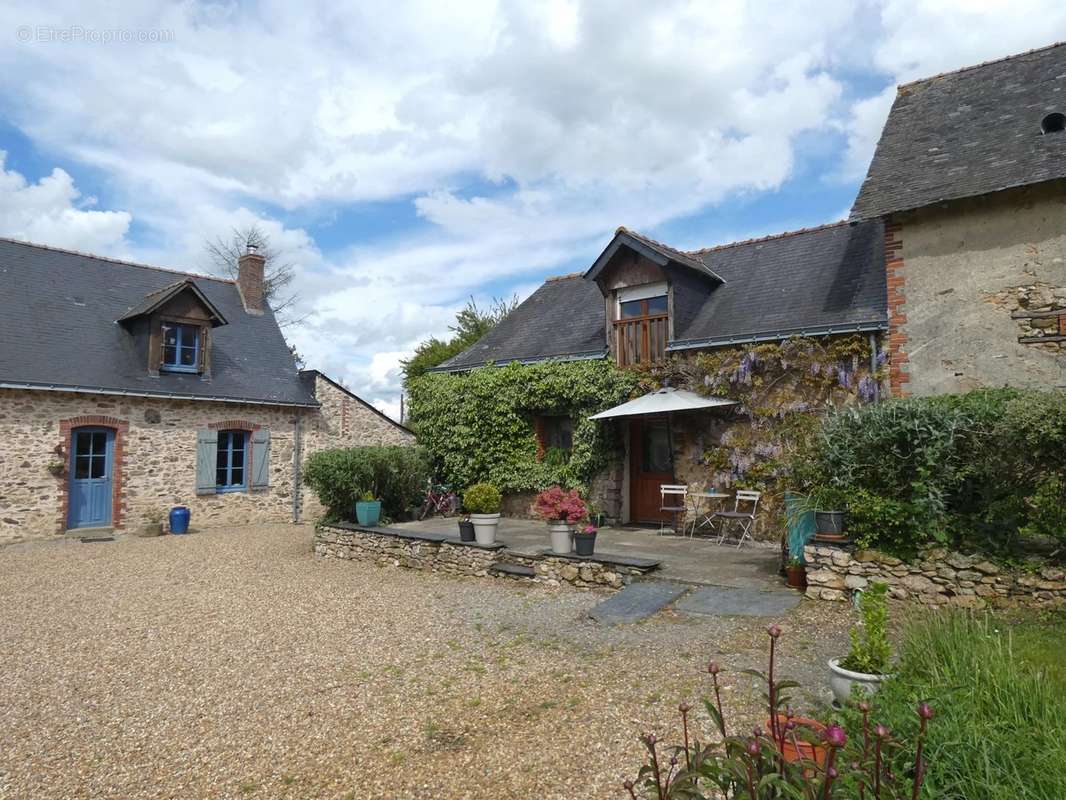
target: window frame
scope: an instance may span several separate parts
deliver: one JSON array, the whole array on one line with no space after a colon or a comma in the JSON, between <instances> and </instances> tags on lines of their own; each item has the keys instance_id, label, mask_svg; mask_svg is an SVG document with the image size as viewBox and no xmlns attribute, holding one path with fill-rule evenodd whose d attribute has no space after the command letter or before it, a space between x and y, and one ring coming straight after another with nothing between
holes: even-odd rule
<instances>
[{"instance_id":1,"label":"window frame","mask_svg":"<svg viewBox=\"0 0 1066 800\"><path fill-rule=\"evenodd\" d=\"M247 492L249 487L248 467L251 436L249 431L241 429L224 429L217 431L218 438L216 446L216 480L215 489L216 493L237 492ZM239 465L233 465L234 439L238 434L242 439L241 453L242 463ZM232 474L235 466L240 466L242 482L238 484L232 483ZM227 483L221 485L218 481L218 472L222 468L226 473ZM224 467L218 466L218 457L222 452L226 452L226 463ZM223 441L227 443L223 449Z\"/></svg>"},{"instance_id":2,"label":"window frame","mask_svg":"<svg viewBox=\"0 0 1066 800\"><path fill-rule=\"evenodd\" d=\"M202 361L201 344L203 333L202 327L192 323L163 320L160 325L160 371L176 373L200 373ZM176 332L175 355L178 363L173 364L166 362L166 352L168 348L166 341L166 336L168 328ZM193 365L180 364L182 351L187 350L191 346L193 351ZM186 336L193 336L193 345L186 344L184 340Z\"/></svg>"}]
</instances>

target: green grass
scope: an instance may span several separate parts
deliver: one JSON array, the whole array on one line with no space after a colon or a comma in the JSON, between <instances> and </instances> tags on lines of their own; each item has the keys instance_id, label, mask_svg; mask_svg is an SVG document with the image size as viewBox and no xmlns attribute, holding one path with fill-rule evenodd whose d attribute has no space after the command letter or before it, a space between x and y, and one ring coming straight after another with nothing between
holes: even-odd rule
<instances>
[{"instance_id":1,"label":"green grass","mask_svg":"<svg viewBox=\"0 0 1066 800\"><path fill-rule=\"evenodd\" d=\"M1066 617L968 615L961 613L943 613L912 622L903 633L898 677L887 682L874 698L871 720L888 725L894 736L908 745L901 761L908 763L918 721L914 710L919 702L926 699L935 709L926 746L927 775L922 797L939 800L1057 800L1066 797L1066 663ZM862 735L853 718L849 723L853 737Z\"/></svg>"}]
</instances>

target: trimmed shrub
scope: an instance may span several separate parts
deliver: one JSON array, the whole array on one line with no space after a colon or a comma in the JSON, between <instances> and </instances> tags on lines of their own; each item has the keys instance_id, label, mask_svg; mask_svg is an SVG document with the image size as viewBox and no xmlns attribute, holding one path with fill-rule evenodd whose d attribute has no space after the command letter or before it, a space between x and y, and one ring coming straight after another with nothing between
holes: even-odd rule
<instances>
[{"instance_id":1,"label":"trimmed shrub","mask_svg":"<svg viewBox=\"0 0 1066 800\"><path fill-rule=\"evenodd\" d=\"M463 494L463 507L466 512L476 514L494 514L500 512L502 505L502 497L500 491L493 485L486 483L479 483L468 488Z\"/></svg>"},{"instance_id":2,"label":"trimmed shrub","mask_svg":"<svg viewBox=\"0 0 1066 800\"><path fill-rule=\"evenodd\" d=\"M368 446L351 448L323 450L311 455L304 468L303 480L316 494L327 510L326 520L352 519L356 502L368 493L382 501L383 514L389 518L398 518L421 500L430 476L430 468L424 453L419 448L400 446Z\"/></svg>"}]
</instances>

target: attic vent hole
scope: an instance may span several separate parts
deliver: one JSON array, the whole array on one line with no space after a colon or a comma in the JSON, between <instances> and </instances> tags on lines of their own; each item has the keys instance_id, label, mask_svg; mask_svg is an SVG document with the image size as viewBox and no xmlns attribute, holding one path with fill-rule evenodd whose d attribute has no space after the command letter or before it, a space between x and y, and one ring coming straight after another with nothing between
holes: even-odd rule
<instances>
[{"instance_id":1,"label":"attic vent hole","mask_svg":"<svg viewBox=\"0 0 1066 800\"><path fill-rule=\"evenodd\" d=\"M1045 134L1061 132L1066 129L1066 114L1058 112L1053 112L1045 116L1041 121L1041 132Z\"/></svg>"}]
</instances>

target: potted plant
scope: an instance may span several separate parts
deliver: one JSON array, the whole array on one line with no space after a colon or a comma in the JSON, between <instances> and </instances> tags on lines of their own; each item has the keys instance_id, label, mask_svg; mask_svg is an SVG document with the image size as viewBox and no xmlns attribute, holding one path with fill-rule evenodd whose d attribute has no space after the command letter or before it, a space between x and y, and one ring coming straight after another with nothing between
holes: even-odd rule
<instances>
[{"instance_id":1,"label":"potted plant","mask_svg":"<svg viewBox=\"0 0 1066 800\"><path fill-rule=\"evenodd\" d=\"M468 488L463 494L463 505L469 514L474 528L476 542L481 545L491 545L495 543L497 528L501 515L502 497L500 491L490 483L479 483Z\"/></svg>"},{"instance_id":2,"label":"potted plant","mask_svg":"<svg viewBox=\"0 0 1066 800\"><path fill-rule=\"evenodd\" d=\"M369 490L362 493L359 500L356 503L356 519L359 524L368 527L376 527L380 524L381 510L381 501L377 499L373 491Z\"/></svg>"},{"instance_id":3,"label":"potted plant","mask_svg":"<svg viewBox=\"0 0 1066 800\"><path fill-rule=\"evenodd\" d=\"M468 515L462 518L458 523L458 525L460 536L460 540L464 542L472 542L476 540L474 526Z\"/></svg>"},{"instance_id":4,"label":"potted plant","mask_svg":"<svg viewBox=\"0 0 1066 800\"><path fill-rule=\"evenodd\" d=\"M574 551L577 555L588 557L593 555L594 551L596 538L598 531L595 525L588 523L582 530L573 532Z\"/></svg>"},{"instance_id":5,"label":"potted plant","mask_svg":"<svg viewBox=\"0 0 1066 800\"><path fill-rule=\"evenodd\" d=\"M805 590L807 586L806 577L806 565L801 557L793 555L788 558L785 569L787 578L787 586L796 589Z\"/></svg>"},{"instance_id":6,"label":"potted plant","mask_svg":"<svg viewBox=\"0 0 1066 800\"><path fill-rule=\"evenodd\" d=\"M575 488L567 491L556 485L538 493L533 506L534 514L547 522L552 553L565 555L571 553L571 536L570 525L586 519L588 515L588 508Z\"/></svg>"},{"instance_id":7,"label":"potted plant","mask_svg":"<svg viewBox=\"0 0 1066 800\"><path fill-rule=\"evenodd\" d=\"M860 594L859 605L862 622L850 630L851 646L848 656L843 659L830 659L828 663L830 670L830 682L835 700L842 705L849 699L854 685L871 694L878 690L882 682L892 676L888 673L891 650L887 635L887 583L874 582Z\"/></svg>"},{"instance_id":8,"label":"potted plant","mask_svg":"<svg viewBox=\"0 0 1066 800\"><path fill-rule=\"evenodd\" d=\"M846 494L842 489L831 487L821 487L812 492L809 501L813 506L815 512L816 532L814 538L819 541L831 543L846 542L848 538L844 532L844 522L846 503Z\"/></svg>"}]
</instances>

